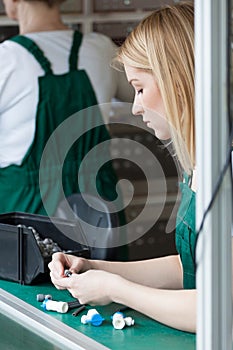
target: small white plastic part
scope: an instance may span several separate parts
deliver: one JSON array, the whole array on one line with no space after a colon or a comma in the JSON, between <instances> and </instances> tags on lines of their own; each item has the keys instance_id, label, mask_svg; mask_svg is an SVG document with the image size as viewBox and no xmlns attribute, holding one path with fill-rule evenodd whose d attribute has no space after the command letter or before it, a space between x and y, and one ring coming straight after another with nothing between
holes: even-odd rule
<instances>
[{"instance_id":1,"label":"small white plastic part","mask_svg":"<svg viewBox=\"0 0 233 350\"><path fill-rule=\"evenodd\" d=\"M114 314L113 313L112 319L112 323L114 328L117 329L122 329L126 326L131 326L135 324L135 322L133 318L131 317L125 317L123 313L119 311Z\"/></svg>"},{"instance_id":2,"label":"small white plastic part","mask_svg":"<svg viewBox=\"0 0 233 350\"><path fill-rule=\"evenodd\" d=\"M87 313L87 318L90 319L94 316L94 315L99 314L97 310L95 309L89 309Z\"/></svg>"},{"instance_id":3,"label":"small white plastic part","mask_svg":"<svg viewBox=\"0 0 233 350\"><path fill-rule=\"evenodd\" d=\"M83 315L81 318L81 323L84 324L90 323L91 324L94 326L100 326L104 320L104 318L100 315L96 309L90 309L89 311L88 309L87 315Z\"/></svg>"},{"instance_id":4,"label":"small white plastic part","mask_svg":"<svg viewBox=\"0 0 233 350\"><path fill-rule=\"evenodd\" d=\"M46 300L42 303L45 305L45 309L49 311L56 311L60 313L65 313L67 312L69 307L67 302L57 301L50 300Z\"/></svg>"},{"instance_id":5,"label":"small white plastic part","mask_svg":"<svg viewBox=\"0 0 233 350\"><path fill-rule=\"evenodd\" d=\"M87 324L88 323L88 319L87 315L83 315L81 318L81 323L83 324Z\"/></svg>"},{"instance_id":6,"label":"small white plastic part","mask_svg":"<svg viewBox=\"0 0 233 350\"><path fill-rule=\"evenodd\" d=\"M119 312L116 312L112 317L112 323L114 328L117 329L123 329L125 326L126 325L123 314Z\"/></svg>"},{"instance_id":7,"label":"small white plastic part","mask_svg":"<svg viewBox=\"0 0 233 350\"><path fill-rule=\"evenodd\" d=\"M131 326L135 324L135 322L133 318L131 317L125 317L124 319L126 326Z\"/></svg>"}]
</instances>

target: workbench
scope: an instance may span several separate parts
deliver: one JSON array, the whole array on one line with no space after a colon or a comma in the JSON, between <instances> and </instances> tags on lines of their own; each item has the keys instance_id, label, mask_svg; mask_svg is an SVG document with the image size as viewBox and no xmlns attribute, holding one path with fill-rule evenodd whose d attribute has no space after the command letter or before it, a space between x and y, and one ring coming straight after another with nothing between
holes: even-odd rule
<instances>
[{"instance_id":1,"label":"workbench","mask_svg":"<svg viewBox=\"0 0 233 350\"><path fill-rule=\"evenodd\" d=\"M76 317L72 316L73 309L64 314L50 311L44 311L41 306L41 302L37 302L37 294L52 294L53 300L64 301L73 301L75 300L67 290L57 290L53 285L48 282L35 285L21 285L17 283L3 280L0 280L0 349L21 350L36 349L45 350L71 350L85 349L90 350L107 349L148 350L146 349L171 350L195 350L195 335L193 334L176 330L161 324L131 309L125 311L125 316L131 316L135 321L135 325L118 330L114 329L111 322L111 317L122 305L115 304L113 303L107 306L89 306ZM104 319L102 325L98 327L81 324L80 318L91 308L96 308Z\"/></svg>"}]
</instances>

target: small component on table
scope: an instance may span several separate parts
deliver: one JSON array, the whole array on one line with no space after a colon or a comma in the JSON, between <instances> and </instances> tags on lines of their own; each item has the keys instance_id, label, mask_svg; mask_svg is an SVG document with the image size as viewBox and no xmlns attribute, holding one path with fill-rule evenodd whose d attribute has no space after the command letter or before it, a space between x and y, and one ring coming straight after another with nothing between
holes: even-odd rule
<instances>
[{"instance_id":1,"label":"small component on table","mask_svg":"<svg viewBox=\"0 0 233 350\"><path fill-rule=\"evenodd\" d=\"M61 313L66 313L68 311L69 307L67 302L57 301L55 301L47 299L42 303L41 307L45 308L44 309L44 310L51 311L55 311Z\"/></svg>"},{"instance_id":2,"label":"small component on table","mask_svg":"<svg viewBox=\"0 0 233 350\"><path fill-rule=\"evenodd\" d=\"M81 318L81 323L83 324L87 324L89 323L94 326L100 326L104 320L104 318L100 315L96 309L89 309L87 315L83 315Z\"/></svg>"},{"instance_id":3,"label":"small component on table","mask_svg":"<svg viewBox=\"0 0 233 350\"><path fill-rule=\"evenodd\" d=\"M125 317L123 313L118 311L119 312L114 313L112 317L112 324L115 329L122 329L126 326L130 326L134 325L135 322L133 318L132 320L132 317Z\"/></svg>"},{"instance_id":4,"label":"small component on table","mask_svg":"<svg viewBox=\"0 0 233 350\"><path fill-rule=\"evenodd\" d=\"M52 295L48 294L44 295L46 294L37 294L37 301L42 302L46 299L47 299L51 300L52 299Z\"/></svg>"},{"instance_id":5,"label":"small component on table","mask_svg":"<svg viewBox=\"0 0 233 350\"><path fill-rule=\"evenodd\" d=\"M87 307L85 305L81 305L78 309L73 312L72 315L75 317Z\"/></svg>"}]
</instances>

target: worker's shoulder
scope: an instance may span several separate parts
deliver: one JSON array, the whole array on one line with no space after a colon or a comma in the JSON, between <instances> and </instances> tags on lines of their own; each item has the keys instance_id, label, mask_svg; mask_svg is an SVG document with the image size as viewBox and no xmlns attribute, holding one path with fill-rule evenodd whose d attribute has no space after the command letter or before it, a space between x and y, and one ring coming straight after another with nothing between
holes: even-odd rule
<instances>
[{"instance_id":1,"label":"worker's shoulder","mask_svg":"<svg viewBox=\"0 0 233 350\"><path fill-rule=\"evenodd\" d=\"M1 59L7 59L9 63L9 61L13 61L18 62L22 55L23 59L24 57L27 52L21 45L11 40L6 40L0 44L0 55Z\"/></svg>"},{"instance_id":2,"label":"worker's shoulder","mask_svg":"<svg viewBox=\"0 0 233 350\"><path fill-rule=\"evenodd\" d=\"M8 40L6 40L0 44L0 66L3 67L5 66L9 68L10 67L17 64L19 61L21 50L18 51L18 47L19 47L15 42ZM22 53L23 55L23 50Z\"/></svg>"},{"instance_id":3,"label":"worker's shoulder","mask_svg":"<svg viewBox=\"0 0 233 350\"><path fill-rule=\"evenodd\" d=\"M83 35L83 45L86 46L91 47L94 49L98 49L102 50L102 53L106 53L106 50L112 52L114 51L116 47L112 40L107 36L103 34L94 32L92 32Z\"/></svg>"},{"instance_id":4,"label":"worker's shoulder","mask_svg":"<svg viewBox=\"0 0 233 350\"><path fill-rule=\"evenodd\" d=\"M0 54L3 56L8 54L12 52L13 53L17 51L17 45L12 41L10 40L6 40L1 43L0 44Z\"/></svg>"}]
</instances>

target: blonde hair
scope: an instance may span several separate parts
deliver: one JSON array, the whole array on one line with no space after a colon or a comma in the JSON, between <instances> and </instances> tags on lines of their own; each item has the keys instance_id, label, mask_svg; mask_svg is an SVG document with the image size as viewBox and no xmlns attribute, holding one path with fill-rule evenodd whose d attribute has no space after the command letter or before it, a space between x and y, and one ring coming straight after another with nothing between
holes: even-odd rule
<instances>
[{"instance_id":1,"label":"blonde hair","mask_svg":"<svg viewBox=\"0 0 233 350\"><path fill-rule=\"evenodd\" d=\"M190 174L195 166L195 132L194 109L194 8L192 2L182 2L171 6L167 5L162 8L155 11L140 22L140 23L131 33L120 48L116 57L117 61L130 66L150 72L154 75L164 103L167 118L171 127L171 138L176 155L184 171Z\"/></svg>"}]
</instances>

